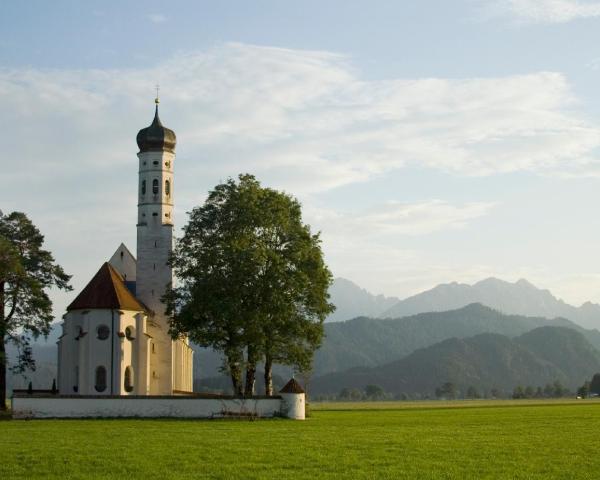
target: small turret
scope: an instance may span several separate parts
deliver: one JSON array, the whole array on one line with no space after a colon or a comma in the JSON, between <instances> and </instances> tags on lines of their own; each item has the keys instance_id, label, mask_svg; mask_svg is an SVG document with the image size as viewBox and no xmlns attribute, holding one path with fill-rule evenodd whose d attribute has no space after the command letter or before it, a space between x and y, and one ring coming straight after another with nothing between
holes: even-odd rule
<instances>
[{"instance_id":1,"label":"small turret","mask_svg":"<svg viewBox=\"0 0 600 480\"><path fill-rule=\"evenodd\" d=\"M280 395L282 399L281 410L282 416L292 419L299 420L305 420L305 392L299 383L293 378L280 390Z\"/></svg>"}]
</instances>

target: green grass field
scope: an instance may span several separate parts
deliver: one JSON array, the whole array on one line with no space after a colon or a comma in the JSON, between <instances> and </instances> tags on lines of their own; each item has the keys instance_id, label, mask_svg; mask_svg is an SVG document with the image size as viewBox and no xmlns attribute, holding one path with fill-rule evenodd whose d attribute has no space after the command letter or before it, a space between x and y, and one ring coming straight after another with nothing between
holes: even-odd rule
<instances>
[{"instance_id":1,"label":"green grass field","mask_svg":"<svg viewBox=\"0 0 600 480\"><path fill-rule=\"evenodd\" d=\"M243 421L239 420L192 421L162 420L0 420L0 479L61 478L167 479L172 478L253 478L276 479L350 478L355 479L439 478L450 479L475 478L600 478L600 401L496 401L458 402L329 404L313 405L310 418L303 422L284 420Z\"/></svg>"}]
</instances>

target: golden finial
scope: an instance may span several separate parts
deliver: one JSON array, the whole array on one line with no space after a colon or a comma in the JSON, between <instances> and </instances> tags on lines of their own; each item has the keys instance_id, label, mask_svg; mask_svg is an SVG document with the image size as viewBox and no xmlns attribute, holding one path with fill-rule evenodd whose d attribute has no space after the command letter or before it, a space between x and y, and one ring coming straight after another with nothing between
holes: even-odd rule
<instances>
[{"instance_id":1,"label":"golden finial","mask_svg":"<svg viewBox=\"0 0 600 480\"><path fill-rule=\"evenodd\" d=\"M155 103L157 106L160 102L159 97L159 92L160 86L157 84L155 88L156 88L156 94Z\"/></svg>"}]
</instances>

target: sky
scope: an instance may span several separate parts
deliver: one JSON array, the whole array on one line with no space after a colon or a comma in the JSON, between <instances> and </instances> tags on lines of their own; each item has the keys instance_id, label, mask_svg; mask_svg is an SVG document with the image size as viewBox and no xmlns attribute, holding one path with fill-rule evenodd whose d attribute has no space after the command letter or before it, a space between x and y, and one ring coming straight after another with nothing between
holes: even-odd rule
<instances>
[{"instance_id":1,"label":"sky","mask_svg":"<svg viewBox=\"0 0 600 480\"><path fill-rule=\"evenodd\" d=\"M202 203L211 187L241 173L254 173L263 185L286 191L302 201L304 220L321 233L326 260L334 275L344 277L375 293L405 297L448 281L471 283L492 276L514 282L522 277L571 303L600 302L600 56L600 1L551 0L289 1L27 1L5 1L0 16L0 127L2 142L0 186L0 210L25 212L45 235L46 246L72 277L74 291L79 291L122 241L135 252L137 181L136 133L152 121L156 83L160 85L160 117L178 136L174 183L176 236L187 220L187 211ZM58 317L76 293L52 292Z\"/></svg>"}]
</instances>

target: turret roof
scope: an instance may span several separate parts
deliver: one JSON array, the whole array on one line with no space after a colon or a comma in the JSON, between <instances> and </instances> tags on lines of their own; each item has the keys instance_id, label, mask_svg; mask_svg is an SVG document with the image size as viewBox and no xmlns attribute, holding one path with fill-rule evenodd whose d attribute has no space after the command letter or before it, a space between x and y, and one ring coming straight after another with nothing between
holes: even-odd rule
<instances>
[{"instance_id":1,"label":"turret roof","mask_svg":"<svg viewBox=\"0 0 600 480\"><path fill-rule=\"evenodd\" d=\"M125 285L122 276L106 261L92 279L75 299L67 308L67 311L81 309L119 309L139 311L147 311L146 307L138 300L134 296Z\"/></svg>"},{"instance_id":2,"label":"turret roof","mask_svg":"<svg viewBox=\"0 0 600 480\"><path fill-rule=\"evenodd\" d=\"M280 393L293 393L298 394L305 393L304 389L301 386L293 377L280 391Z\"/></svg>"}]
</instances>

